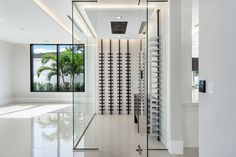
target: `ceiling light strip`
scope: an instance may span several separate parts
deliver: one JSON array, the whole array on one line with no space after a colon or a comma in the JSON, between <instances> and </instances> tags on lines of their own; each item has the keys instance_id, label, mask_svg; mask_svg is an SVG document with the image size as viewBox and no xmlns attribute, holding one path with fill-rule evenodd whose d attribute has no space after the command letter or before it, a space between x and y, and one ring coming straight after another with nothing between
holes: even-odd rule
<instances>
[{"instance_id":1,"label":"ceiling light strip","mask_svg":"<svg viewBox=\"0 0 236 157\"><path fill-rule=\"evenodd\" d=\"M70 29L64 25L62 21L60 20L54 15L50 9L40 2L40 0L33 0L33 2L37 5L49 16L59 25L68 33L71 35L72 35L72 33ZM80 38L76 37L77 40L80 40L78 39Z\"/></svg>"},{"instance_id":2,"label":"ceiling light strip","mask_svg":"<svg viewBox=\"0 0 236 157\"><path fill-rule=\"evenodd\" d=\"M88 25L86 21L81 13L78 8L76 4L74 3L72 4L74 4L76 9L82 18L87 27L94 38L96 38L96 37Z\"/></svg>"},{"instance_id":3,"label":"ceiling light strip","mask_svg":"<svg viewBox=\"0 0 236 157\"><path fill-rule=\"evenodd\" d=\"M82 33L83 32L76 21L74 21L74 24L78 30ZM70 15L67 15L67 16L72 23L73 23L73 21Z\"/></svg>"}]
</instances>

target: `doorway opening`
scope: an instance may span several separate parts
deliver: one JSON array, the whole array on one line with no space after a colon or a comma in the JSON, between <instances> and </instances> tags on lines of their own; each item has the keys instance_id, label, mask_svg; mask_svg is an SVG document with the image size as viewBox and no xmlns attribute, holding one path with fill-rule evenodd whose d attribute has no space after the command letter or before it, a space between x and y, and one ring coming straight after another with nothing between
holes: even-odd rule
<instances>
[{"instance_id":1,"label":"doorway opening","mask_svg":"<svg viewBox=\"0 0 236 157\"><path fill-rule=\"evenodd\" d=\"M167 150L167 84L166 61L168 22L168 2L164 0L160 0L149 2L146 0L125 0L115 1L111 0L97 1L73 1L72 6L72 17L69 18L72 22L73 44L83 43L85 46L85 61L85 88L86 94L79 94L74 92L73 96L74 102L74 150L78 152L78 156L90 156L95 155L108 156L112 154L113 157L124 156L151 156L152 152L156 150Z\"/></svg>"}]
</instances>

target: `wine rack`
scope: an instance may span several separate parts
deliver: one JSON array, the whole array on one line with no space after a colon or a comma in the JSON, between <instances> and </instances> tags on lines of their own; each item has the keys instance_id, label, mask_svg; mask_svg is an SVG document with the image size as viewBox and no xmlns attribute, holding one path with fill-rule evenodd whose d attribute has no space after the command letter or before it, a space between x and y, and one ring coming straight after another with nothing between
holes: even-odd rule
<instances>
[{"instance_id":1,"label":"wine rack","mask_svg":"<svg viewBox=\"0 0 236 157\"><path fill-rule=\"evenodd\" d=\"M129 115L131 111L131 58L130 54L131 55L129 51L129 40L127 40L127 46L126 61L126 106L127 114Z\"/></svg>"},{"instance_id":2,"label":"wine rack","mask_svg":"<svg viewBox=\"0 0 236 157\"><path fill-rule=\"evenodd\" d=\"M110 50L108 54L108 97L109 113L112 114L113 114L113 106L114 108L113 103L114 99L113 96L114 92L113 94L113 59L112 46L112 42L110 39Z\"/></svg>"},{"instance_id":3,"label":"wine rack","mask_svg":"<svg viewBox=\"0 0 236 157\"><path fill-rule=\"evenodd\" d=\"M117 55L117 97L118 113L121 114L122 112L122 57L120 45L120 39L119 41L119 51Z\"/></svg>"},{"instance_id":4,"label":"wine rack","mask_svg":"<svg viewBox=\"0 0 236 157\"><path fill-rule=\"evenodd\" d=\"M99 98L100 110L101 114L104 114L105 110L105 83L104 78L105 80L105 75L104 71L105 71L104 63L104 59L103 44L103 40L101 40L101 52L99 54Z\"/></svg>"}]
</instances>

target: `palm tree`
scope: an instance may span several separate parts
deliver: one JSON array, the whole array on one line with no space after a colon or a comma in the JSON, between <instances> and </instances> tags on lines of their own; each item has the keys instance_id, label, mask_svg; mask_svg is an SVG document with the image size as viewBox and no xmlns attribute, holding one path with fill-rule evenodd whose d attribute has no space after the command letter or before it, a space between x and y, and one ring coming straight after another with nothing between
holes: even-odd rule
<instances>
[{"instance_id":1,"label":"palm tree","mask_svg":"<svg viewBox=\"0 0 236 157\"><path fill-rule=\"evenodd\" d=\"M67 48L62 52L61 52L58 58L58 71L57 68L57 55L52 53L47 53L43 55L42 56L41 63L44 65L40 67L37 72L38 77L40 77L41 73L44 71L49 71L47 75L48 80L50 81L52 77L53 76L57 75L57 72L59 72L59 76L61 76L62 82L62 84L60 84L60 88L63 90L68 91L72 91L73 89L73 74L74 76L78 75L84 71L84 63L83 54L79 53L73 53L73 49L71 48ZM45 65L50 62L48 61L52 61L52 62L49 66ZM66 82L66 77L70 78L69 79L69 82ZM75 47L75 50L79 48L80 47Z\"/></svg>"}]
</instances>

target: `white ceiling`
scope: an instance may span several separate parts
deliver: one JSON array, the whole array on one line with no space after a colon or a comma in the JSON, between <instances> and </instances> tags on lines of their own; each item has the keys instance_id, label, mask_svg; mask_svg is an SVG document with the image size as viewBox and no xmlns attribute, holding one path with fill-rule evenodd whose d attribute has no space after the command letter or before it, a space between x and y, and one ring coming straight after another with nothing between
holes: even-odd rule
<instances>
[{"instance_id":1,"label":"white ceiling","mask_svg":"<svg viewBox=\"0 0 236 157\"><path fill-rule=\"evenodd\" d=\"M31 0L0 0L0 40L3 40L14 43L71 43L71 37L69 33L68 33L60 26L38 6ZM56 0L47 1L52 6L56 6L51 8L55 11L61 10L56 14L62 17L66 10L70 12L70 5L69 0L60 1L60 3ZM70 21L65 18L68 21L64 22L67 26L67 27L71 27ZM69 9L67 7L69 3Z\"/></svg>"},{"instance_id":2,"label":"white ceiling","mask_svg":"<svg viewBox=\"0 0 236 157\"><path fill-rule=\"evenodd\" d=\"M80 11L84 18L92 29L91 30L100 38L139 38L143 37L138 34L138 33L141 23L141 22L146 21L146 8L147 10L146 0L142 0L140 1L140 5L138 5L139 0L98 0L98 2L76 2L76 6ZM111 34L111 26L110 22L113 21L127 21L128 23L126 33L127 34L123 35ZM149 16L151 16L154 10L155 9L153 8L158 9L162 7L167 4L165 2L161 2L157 3L153 2L155 3L149 3ZM122 19L118 20L116 17L118 16L122 16Z\"/></svg>"},{"instance_id":3,"label":"white ceiling","mask_svg":"<svg viewBox=\"0 0 236 157\"><path fill-rule=\"evenodd\" d=\"M22 43L26 44L33 43L71 43L71 22L66 15L71 15L71 0L0 0L0 40L4 40L13 43ZM120 37L123 38L134 38L138 37L138 32L141 22L145 20L146 16L144 11L145 7L144 2L147 0L141 0L141 3L138 7L138 0L98 0L98 3L77 3L78 8L94 34L104 38L109 37L107 38L117 37L117 35L111 35L110 21L116 20L116 16L122 16L122 21L128 21L127 34ZM84 30L83 33L88 34L89 31L87 26L81 18L76 18L78 25Z\"/></svg>"},{"instance_id":4,"label":"white ceiling","mask_svg":"<svg viewBox=\"0 0 236 157\"><path fill-rule=\"evenodd\" d=\"M102 5L103 7L106 6L130 6L128 7L132 6L136 6L137 8L139 1L139 0L97 0L97 2L88 2L88 1L89 0L85 0L83 1L87 1L87 2L81 2L83 3L77 2L83 5L92 5L90 6L97 5ZM147 0L140 0L140 6L141 5L145 3L146 3Z\"/></svg>"},{"instance_id":5,"label":"white ceiling","mask_svg":"<svg viewBox=\"0 0 236 157\"><path fill-rule=\"evenodd\" d=\"M137 38L141 37L138 33L141 23L141 22L146 21L146 10L142 9L137 9L133 10L131 9L127 10L115 9L85 9L86 12L91 23L99 38ZM111 33L111 21L128 21L126 32L126 34L119 35ZM119 16L123 17L119 20L116 18Z\"/></svg>"}]
</instances>

